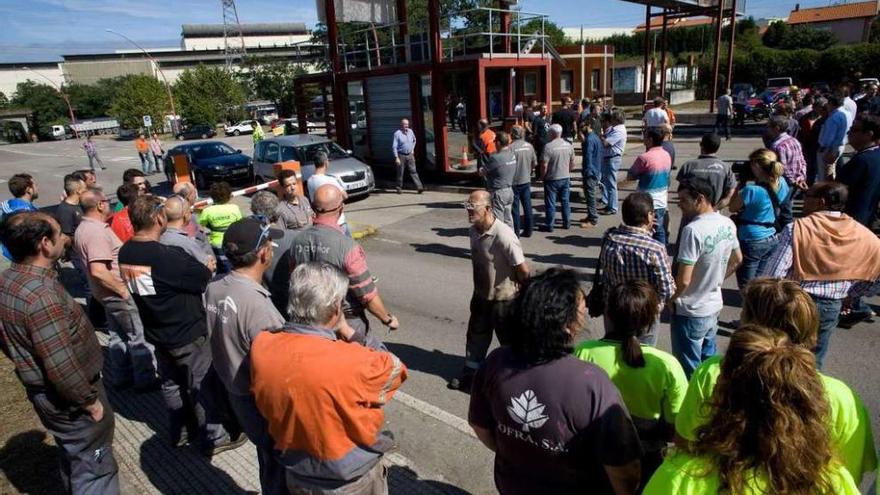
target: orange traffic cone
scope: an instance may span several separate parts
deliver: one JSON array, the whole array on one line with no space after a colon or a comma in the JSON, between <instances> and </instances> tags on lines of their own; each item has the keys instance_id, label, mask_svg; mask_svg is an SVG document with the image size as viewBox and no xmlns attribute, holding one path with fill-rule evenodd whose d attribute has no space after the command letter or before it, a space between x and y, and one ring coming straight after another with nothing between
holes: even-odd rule
<instances>
[{"instance_id":1,"label":"orange traffic cone","mask_svg":"<svg viewBox=\"0 0 880 495\"><path fill-rule=\"evenodd\" d=\"M460 169L467 169L469 165L469 158L467 152L467 148L466 146L462 146L462 154L460 162Z\"/></svg>"}]
</instances>

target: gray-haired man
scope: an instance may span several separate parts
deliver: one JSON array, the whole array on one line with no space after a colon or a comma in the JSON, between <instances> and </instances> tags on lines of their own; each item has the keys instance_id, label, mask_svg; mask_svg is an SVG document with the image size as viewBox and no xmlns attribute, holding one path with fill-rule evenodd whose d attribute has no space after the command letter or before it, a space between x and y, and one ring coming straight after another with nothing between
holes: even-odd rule
<instances>
[{"instance_id":1,"label":"gray-haired man","mask_svg":"<svg viewBox=\"0 0 880 495\"><path fill-rule=\"evenodd\" d=\"M404 177L404 169L408 170L419 194L423 192L424 188L418 174L414 155L416 143L416 138L414 133L409 127L409 123L408 119L402 119L400 123L400 129L394 132L392 151L395 158L395 163L397 170L397 185L396 189L398 194L402 192Z\"/></svg>"},{"instance_id":2,"label":"gray-haired man","mask_svg":"<svg viewBox=\"0 0 880 495\"><path fill-rule=\"evenodd\" d=\"M268 191L259 191L251 198L251 210L254 215L266 217L271 224L282 230L283 235L272 243L273 247L273 256L269 265L262 275L263 282L269 290L272 302L279 313L286 319L289 289L290 267L290 251L296 231L283 228L280 224L280 219L278 214L280 201L276 195Z\"/></svg>"},{"instance_id":3,"label":"gray-haired man","mask_svg":"<svg viewBox=\"0 0 880 495\"><path fill-rule=\"evenodd\" d=\"M537 165L537 156L533 145L525 140L525 130L519 126L513 126L511 130L512 143L511 148L516 160L516 170L513 181L514 200L512 210L514 230L520 237L531 237L534 223L531 200L531 178ZM520 206L523 211L523 220L520 219Z\"/></svg>"},{"instance_id":4,"label":"gray-haired man","mask_svg":"<svg viewBox=\"0 0 880 495\"><path fill-rule=\"evenodd\" d=\"M550 128L549 136L551 140L544 148L541 159L542 167L542 174L541 179L544 183L545 203L545 231L553 232L557 199L561 203L563 228L570 229L570 206L569 202L570 188L570 171L574 168L575 156L572 144L562 138L562 126L554 123Z\"/></svg>"}]
</instances>

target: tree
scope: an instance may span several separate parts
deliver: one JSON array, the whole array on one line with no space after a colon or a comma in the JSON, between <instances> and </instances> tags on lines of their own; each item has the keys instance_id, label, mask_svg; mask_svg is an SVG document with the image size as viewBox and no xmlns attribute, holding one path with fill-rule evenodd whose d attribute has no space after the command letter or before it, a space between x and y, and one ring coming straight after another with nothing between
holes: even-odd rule
<instances>
[{"instance_id":1,"label":"tree","mask_svg":"<svg viewBox=\"0 0 880 495\"><path fill-rule=\"evenodd\" d=\"M9 101L6 95L1 91L0 92L0 109L4 109L9 107Z\"/></svg>"},{"instance_id":2,"label":"tree","mask_svg":"<svg viewBox=\"0 0 880 495\"><path fill-rule=\"evenodd\" d=\"M171 113L168 100L162 83L152 76L137 74L122 77L117 79L116 91L109 109L110 115L117 119L122 127L134 129L141 127L143 123L142 116L150 115L155 126L159 126L164 120L164 115Z\"/></svg>"},{"instance_id":3,"label":"tree","mask_svg":"<svg viewBox=\"0 0 880 495\"><path fill-rule=\"evenodd\" d=\"M52 86L28 80L17 84L15 93L11 102L12 106L29 109L32 113L31 123L39 135L45 136L51 135L51 125L68 123L68 108L60 93Z\"/></svg>"},{"instance_id":4,"label":"tree","mask_svg":"<svg viewBox=\"0 0 880 495\"><path fill-rule=\"evenodd\" d=\"M223 120L234 120L243 117L243 105L245 101L245 90L233 74L221 67L211 67L200 64L193 69L187 69L179 77L173 88L181 117L190 124L206 124L213 125Z\"/></svg>"},{"instance_id":5,"label":"tree","mask_svg":"<svg viewBox=\"0 0 880 495\"><path fill-rule=\"evenodd\" d=\"M114 78L110 79L102 79L91 85L80 84L76 83L68 85L65 89L73 106L76 111L77 118L90 118L103 117L109 114L111 105L115 97L117 88L121 81L121 78Z\"/></svg>"},{"instance_id":6,"label":"tree","mask_svg":"<svg viewBox=\"0 0 880 495\"><path fill-rule=\"evenodd\" d=\"M551 45L555 48L573 43L573 41L569 40L562 29L558 25L546 19L543 22L544 34L549 37L548 40ZM541 19L533 19L523 25L520 29L522 33L540 33L542 23Z\"/></svg>"},{"instance_id":7,"label":"tree","mask_svg":"<svg viewBox=\"0 0 880 495\"><path fill-rule=\"evenodd\" d=\"M837 40L834 34L829 31L821 30L805 25L796 25L792 26L784 22L775 22L770 25L764 35L763 40L764 46L790 50L799 49L825 50L835 44Z\"/></svg>"},{"instance_id":8,"label":"tree","mask_svg":"<svg viewBox=\"0 0 880 495\"><path fill-rule=\"evenodd\" d=\"M237 74L248 91L248 98L269 100L273 102L281 116L292 116L295 112L294 78L303 75L308 72L300 65L284 61L263 62L258 57L247 57L243 62L243 71Z\"/></svg>"}]
</instances>

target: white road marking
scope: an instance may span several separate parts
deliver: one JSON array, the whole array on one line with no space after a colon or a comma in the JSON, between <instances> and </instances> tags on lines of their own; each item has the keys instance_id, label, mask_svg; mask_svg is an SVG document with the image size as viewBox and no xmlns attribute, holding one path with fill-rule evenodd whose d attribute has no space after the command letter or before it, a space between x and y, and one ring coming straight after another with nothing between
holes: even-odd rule
<instances>
[{"instance_id":1,"label":"white road marking","mask_svg":"<svg viewBox=\"0 0 880 495\"><path fill-rule=\"evenodd\" d=\"M417 411L434 418L449 426L454 428L471 437L476 438L475 434L467 421L435 406L400 391L393 396L395 400Z\"/></svg>"},{"instance_id":2,"label":"white road marking","mask_svg":"<svg viewBox=\"0 0 880 495\"><path fill-rule=\"evenodd\" d=\"M136 157L131 157L127 156L125 157L119 157L111 158L108 160L112 162L133 161L139 159Z\"/></svg>"},{"instance_id":3,"label":"white road marking","mask_svg":"<svg viewBox=\"0 0 880 495\"><path fill-rule=\"evenodd\" d=\"M403 243L399 241L381 237L377 237L374 239L384 242L398 245L402 245Z\"/></svg>"}]
</instances>

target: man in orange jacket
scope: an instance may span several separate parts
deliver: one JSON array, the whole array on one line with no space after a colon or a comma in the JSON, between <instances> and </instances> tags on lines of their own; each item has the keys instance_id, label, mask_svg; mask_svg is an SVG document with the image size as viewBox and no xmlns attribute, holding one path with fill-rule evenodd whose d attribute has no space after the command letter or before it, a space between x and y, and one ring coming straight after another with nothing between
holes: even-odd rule
<instances>
[{"instance_id":1,"label":"man in orange jacket","mask_svg":"<svg viewBox=\"0 0 880 495\"><path fill-rule=\"evenodd\" d=\"M149 175L155 172L158 172L158 164L154 165L150 153L150 146L142 132L134 143L141 162L142 170L145 175Z\"/></svg>"},{"instance_id":2,"label":"man in orange jacket","mask_svg":"<svg viewBox=\"0 0 880 495\"><path fill-rule=\"evenodd\" d=\"M308 262L295 267L291 277L289 302L290 320L281 330L258 333L251 347L251 388L259 411L267 421L274 448L286 470L287 488L293 493L387 493L387 473L382 456L393 446L392 438L383 432L384 416L383 408L408 376L404 364L371 335L367 335L365 345L350 341L355 331L346 323L341 304L348 291L349 279L342 271L327 262Z\"/></svg>"}]
</instances>

